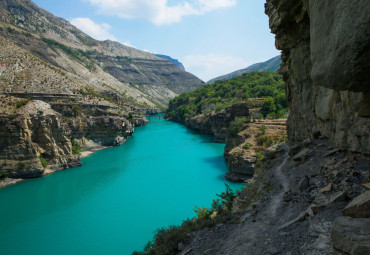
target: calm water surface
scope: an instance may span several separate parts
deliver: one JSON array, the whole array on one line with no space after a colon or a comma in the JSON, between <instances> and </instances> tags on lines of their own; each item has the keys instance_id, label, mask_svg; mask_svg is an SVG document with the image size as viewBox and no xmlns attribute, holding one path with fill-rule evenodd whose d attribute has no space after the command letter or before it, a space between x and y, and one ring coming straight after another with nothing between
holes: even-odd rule
<instances>
[{"instance_id":1,"label":"calm water surface","mask_svg":"<svg viewBox=\"0 0 370 255\"><path fill-rule=\"evenodd\" d=\"M99 254L130 254L135 250L141 250L157 228L180 223L185 219L195 215L193 211L194 206L209 206L215 195L225 190L223 177L228 168L223 157L224 144L212 143L212 137L196 133L176 123L152 118L151 122L145 127L136 128L134 136L122 146L101 151L83 160L83 167L61 171L46 177L17 184L0 190L0 254L9 255L15 254L20 255ZM242 185L227 183L235 190Z\"/></svg>"}]
</instances>

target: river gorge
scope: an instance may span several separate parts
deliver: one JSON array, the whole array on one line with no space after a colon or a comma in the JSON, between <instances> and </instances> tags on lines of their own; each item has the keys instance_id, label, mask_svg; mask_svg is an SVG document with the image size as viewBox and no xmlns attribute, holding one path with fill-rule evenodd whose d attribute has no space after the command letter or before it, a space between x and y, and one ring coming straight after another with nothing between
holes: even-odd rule
<instances>
[{"instance_id":1,"label":"river gorge","mask_svg":"<svg viewBox=\"0 0 370 255\"><path fill-rule=\"evenodd\" d=\"M193 210L194 206L209 207L214 197L225 190L225 182L234 189L239 189L244 185L231 183L224 180L224 175L228 170L223 155L224 144L213 142L211 136L200 134L176 123L164 120L157 116L152 118L147 126L136 128L133 136L122 146L99 151L89 157L82 160L82 167L69 169L52 174L48 176L19 183L0 190L0 243L3 254L130 254L135 250L141 250L152 237L156 229L174 224L180 224L184 219L196 216Z\"/></svg>"}]
</instances>

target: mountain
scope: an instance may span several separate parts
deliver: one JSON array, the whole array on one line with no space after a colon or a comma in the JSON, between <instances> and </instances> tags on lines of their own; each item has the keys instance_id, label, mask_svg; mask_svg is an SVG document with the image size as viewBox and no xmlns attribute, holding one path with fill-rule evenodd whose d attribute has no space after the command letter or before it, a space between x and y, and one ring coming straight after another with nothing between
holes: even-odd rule
<instances>
[{"instance_id":1,"label":"mountain","mask_svg":"<svg viewBox=\"0 0 370 255\"><path fill-rule=\"evenodd\" d=\"M0 5L0 169L0 186L15 182L12 178L34 178L59 170L80 165L80 150L92 151L110 146L120 145L134 133L134 127L146 124L145 114L160 113L170 100L181 93L195 89L203 85L202 81L193 75L181 69L171 62L147 52L142 51L111 41L96 41L63 19L59 18L40 8L29 0L1 0ZM11 177L10 181L1 182L6 177Z\"/></svg>"},{"instance_id":2,"label":"mountain","mask_svg":"<svg viewBox=\"0 0 370 255\"><path fill-rule=\"evenodd\" d=\"M173 63L177 66L184 71L185 71L185 68L181 62L180 62L176 59L174 59L169 56L159 54L155 54L156 56L161 58L166 59Z\"/></svg>"},{"instance_id":3,"label":"mountain","mask_svg":"<svg viewBox=\"0 0 370 255\"><path fill-rule=\"evenodd\" d=\"M218 80L227 80L243 74L245 73L249 73L255 71L275 71L280 67L281 61L281 56L277 56L265 62L257 63L250 66L246 68L215 78L207 82L207 83L211 83L211 84Z\"/></svg>"},{"instance_id":4,"label":"mountain","mask_svg":"<svg viewBox=\"0 0 370 255\"><path fill-rule=\"evenodd\" d=\"M142 51L111 41L96 41L63 19L57 17L37 6L31 0L6 0L0 2L0 36L33 53L52 65L70 73L76 74L89 83L97 90L116 94L116 97L123 93L133 97L135 101L150 106L165 106L171 98L183 92L192 90L203 85L202 81L193 75L184 71L171 62L147 52Z\"/></svg>"}]
</instances>

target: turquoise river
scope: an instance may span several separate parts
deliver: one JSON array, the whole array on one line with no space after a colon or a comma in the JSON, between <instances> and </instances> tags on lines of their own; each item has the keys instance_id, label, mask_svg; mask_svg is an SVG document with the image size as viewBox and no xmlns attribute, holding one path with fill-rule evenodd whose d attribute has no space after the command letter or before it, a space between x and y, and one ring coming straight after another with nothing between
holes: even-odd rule
<instances>
[{"instance_id":1,"label":"turquoise river","mask_svg":"<svg viewBox=\"0 0 370 255\"><path fill-rule=\"evenodd\" d=\"M45 177L19 183L0 190L0 254L9 255L39 255L130 254L135 250L142 250L147 241L151 240L156 229L180 223L185 219L196 216L193 210L195 206L210 206L212 199L225 190L224 174L228 170L223 155L224 145L212 142L212 137L193 132L181 125L154 117L147 126L136 128L134 135L122 146L99 151L88 158L83 159L83 166L58 172ZM227 183L234 189L242 188L239 184Z\"/></svg>"}]
</instances>

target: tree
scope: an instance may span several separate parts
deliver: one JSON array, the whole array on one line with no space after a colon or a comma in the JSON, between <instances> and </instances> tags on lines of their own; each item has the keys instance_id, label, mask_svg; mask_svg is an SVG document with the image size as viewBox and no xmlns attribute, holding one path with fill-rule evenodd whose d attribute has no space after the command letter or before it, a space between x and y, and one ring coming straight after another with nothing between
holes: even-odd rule
<instances>
[{"instance_id":1,"label":"tree","mask_svg":"<svg viewBox=\"0 0 370 255\"><path fill-rule=\"evenodd\" d=\"M265 99L261 109L261 112L265 118L269 113L275 113L276 111L276 106L272 97L269 97Z\"/></svg>"}]
</instances>

